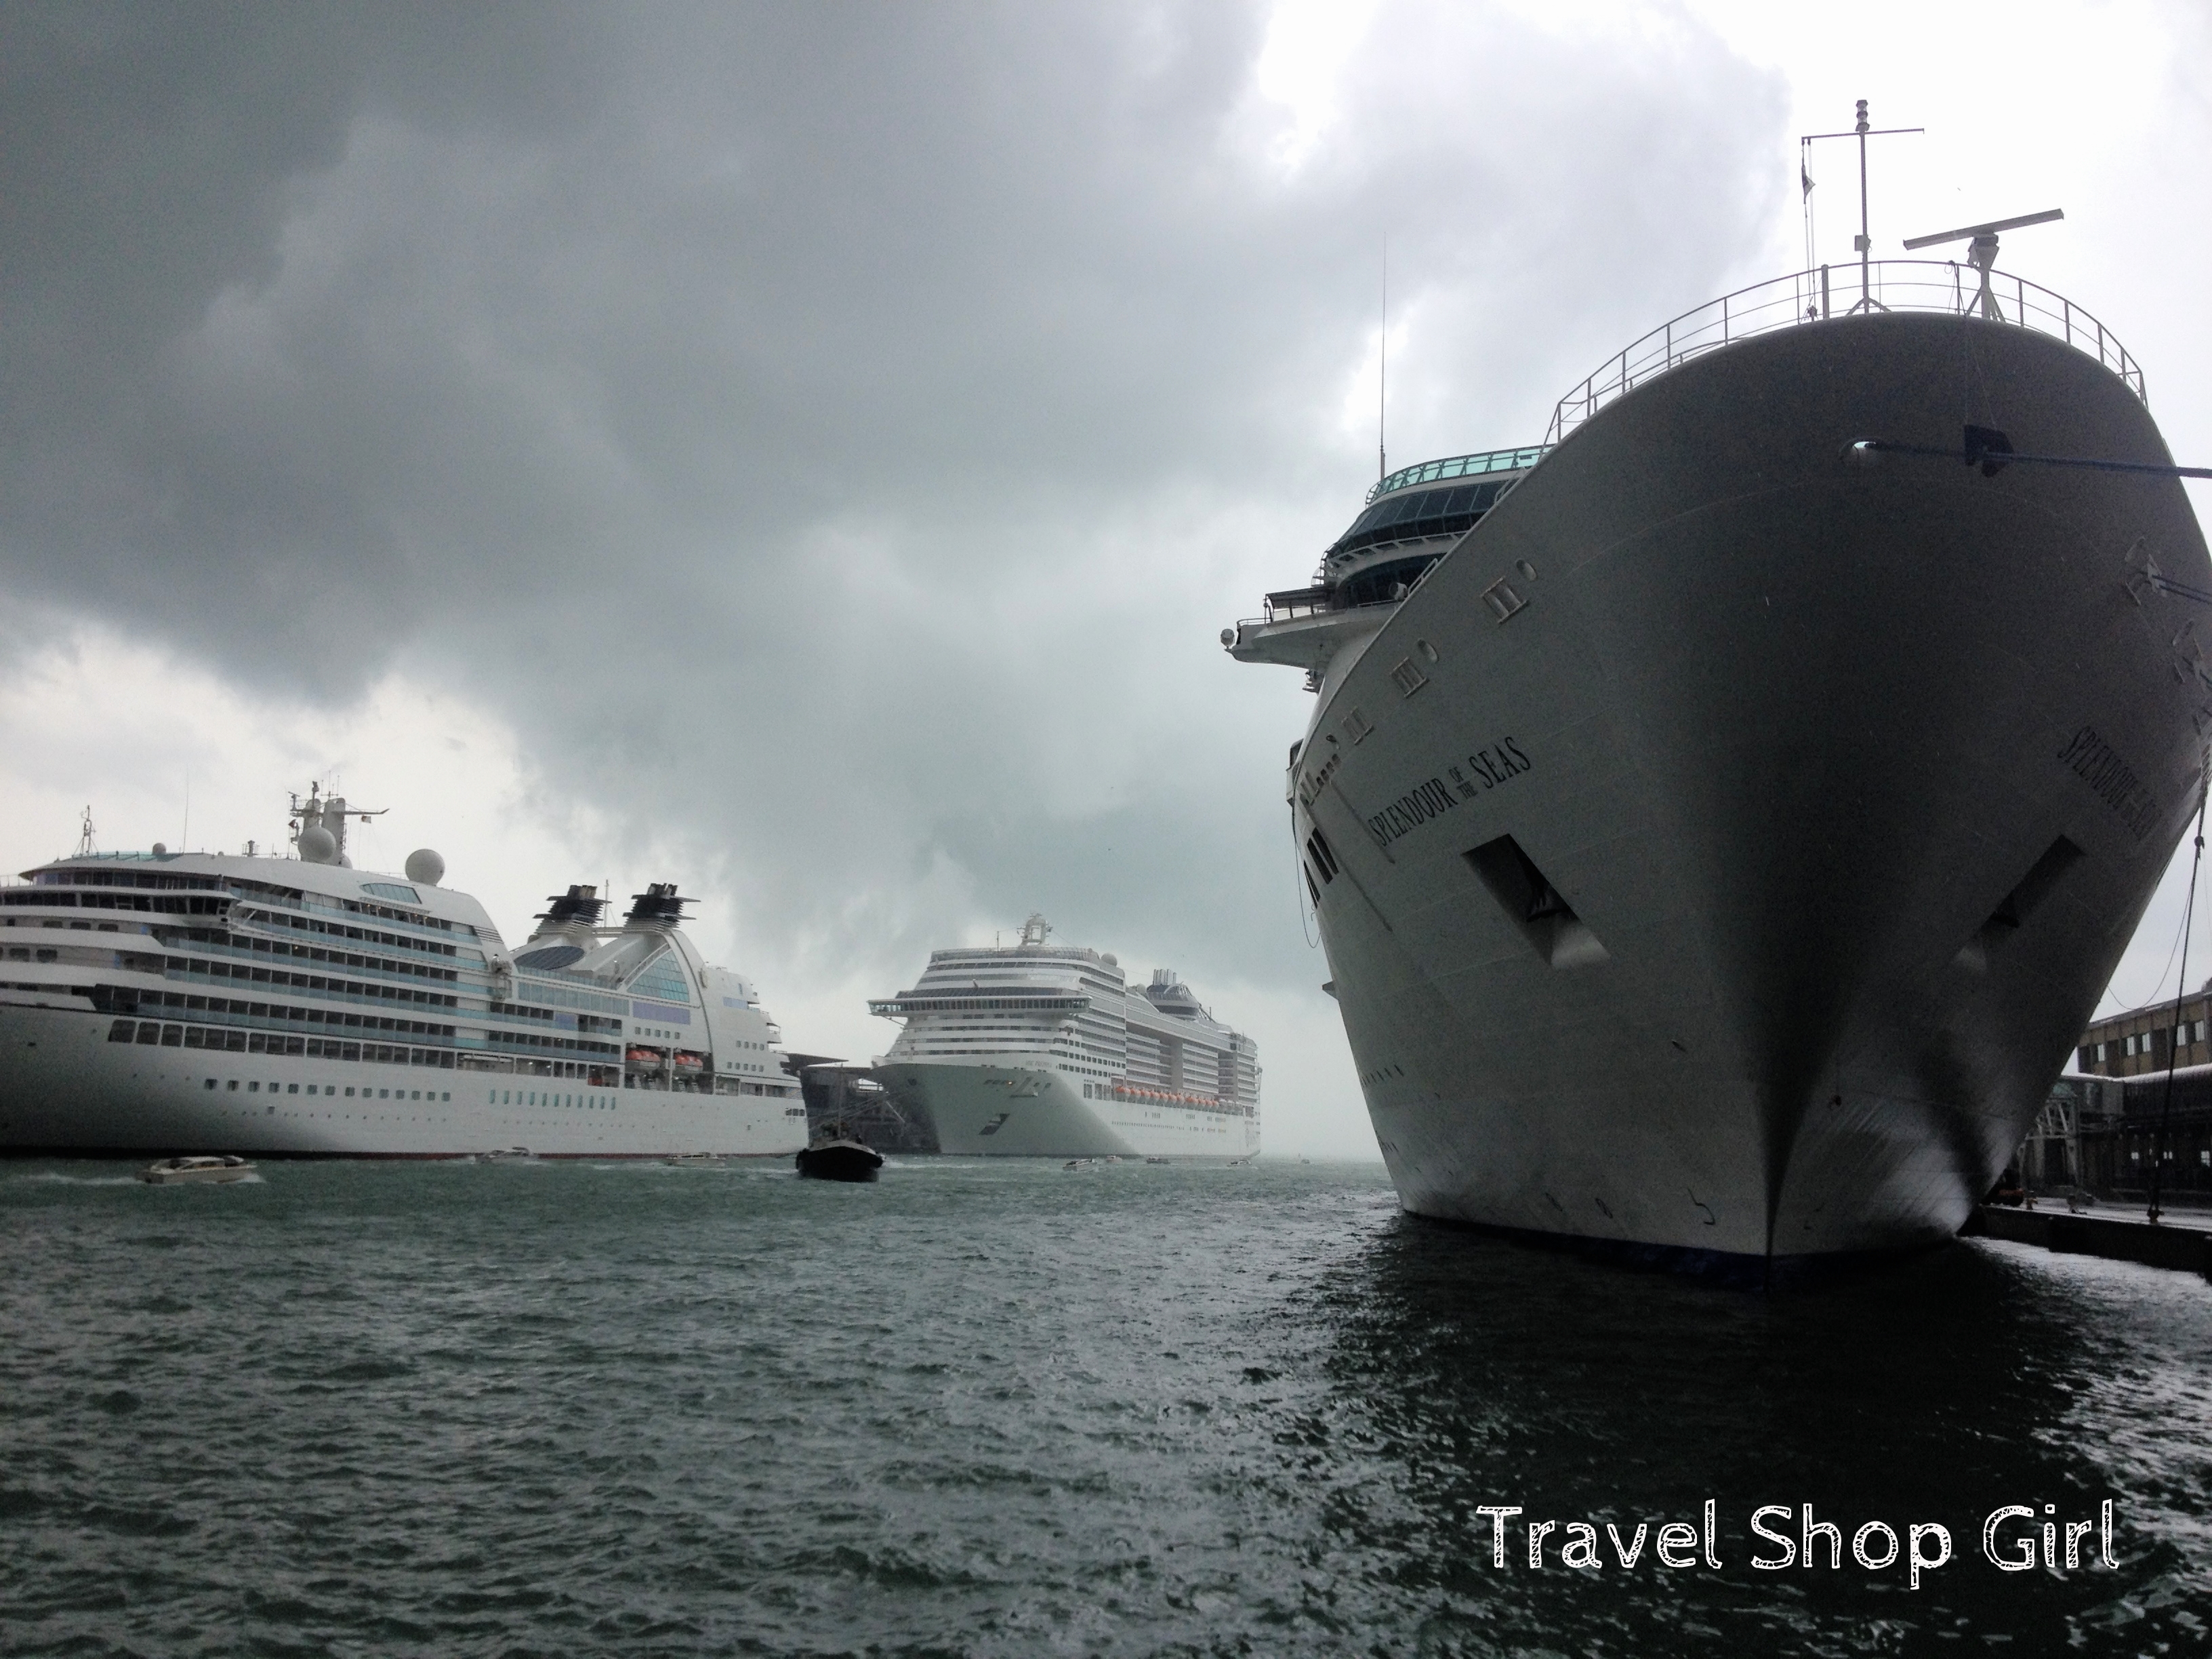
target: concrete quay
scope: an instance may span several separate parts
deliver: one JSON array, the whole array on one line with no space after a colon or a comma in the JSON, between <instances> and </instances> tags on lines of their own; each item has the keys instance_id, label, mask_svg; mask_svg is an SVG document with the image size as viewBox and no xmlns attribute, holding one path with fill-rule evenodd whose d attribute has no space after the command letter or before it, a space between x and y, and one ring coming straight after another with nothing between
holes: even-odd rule
<instances>
[{"instance_id":1,"label":"concrete quay","mask_svg":"<svg viewBox=\"0 0 2212 1659\"><path fill-rule=\"evenodd\" d=\"M2078 1254L2196 1273L2212 1280L2212 1212L2166 1210L2158 1223L2150 1222L2144 1210L2102 1208L2092 1212L1985 1205L1978 1206L1960 1233L1963 1237L1983 1236L2040 1246L2055 1253Z\"/></svg>"}]
</instances>

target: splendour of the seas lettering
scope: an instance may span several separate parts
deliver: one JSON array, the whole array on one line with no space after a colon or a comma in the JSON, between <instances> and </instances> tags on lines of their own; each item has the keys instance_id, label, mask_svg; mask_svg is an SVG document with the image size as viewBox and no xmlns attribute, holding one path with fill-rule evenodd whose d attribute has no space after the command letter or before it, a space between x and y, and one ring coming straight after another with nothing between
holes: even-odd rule
<instances>
[{"instance_id":1,"label":"splendour of the seas lettering","mask_svg":"<svg viewBox=\"0 0 2212 1659\"><path fill-rule=\"evenodd\" d=\"M2135 774L2090 726L2081 727L2057 758L2076 772L2108 807L2116 813L2139 841L2154 827L2158 815L2158 804Z\"/></svg>"},{"instance_id":2,"label":"splendour of the seas lettering","mask_svg":"<svg viewBox=\"0 0 2212 1659\"><path fill-rule=\"evenodd\" d=\"M1378 811L1367 817L1366 824L1380 842L1386 845L1425 823L1458 808L1461 802L1473 799L1532 769L1533 763L1510 735L1467 757L1465 764L1445 767L1446 776L1433 776L1410 788Z\"/></svg>"}]
</instances>

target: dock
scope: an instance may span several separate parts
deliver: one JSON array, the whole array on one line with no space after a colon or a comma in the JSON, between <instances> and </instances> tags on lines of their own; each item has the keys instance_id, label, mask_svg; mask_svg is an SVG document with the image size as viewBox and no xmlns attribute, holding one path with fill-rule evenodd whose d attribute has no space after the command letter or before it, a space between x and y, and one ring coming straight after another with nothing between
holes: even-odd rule
<instances>
[{"instance_id":1,"label":"dock","mask_svg":"<svg viewBox=\"0 0 2212 1659\"><path fill-rule=\"evenodd\" d=\"M2154 1224L2142 1209L2132 1207L2078 1212L2062 1208L1982 1205L1961 1230L1961 1237L1982 1236L2039 1246L2057 1254L2084 1255L2195 1273L2212 1280L2212 1213L2196 1209L2166 1212Z\"/></svg>"}]
</instances>

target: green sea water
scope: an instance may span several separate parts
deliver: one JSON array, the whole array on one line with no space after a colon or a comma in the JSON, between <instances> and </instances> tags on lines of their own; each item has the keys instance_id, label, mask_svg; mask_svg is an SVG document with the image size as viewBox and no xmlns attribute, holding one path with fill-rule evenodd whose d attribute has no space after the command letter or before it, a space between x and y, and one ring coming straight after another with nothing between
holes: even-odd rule
<instances>
[{"instance_id":1,"label":"green sea water","mask_svg":"<svg viewBox=\"0 0 2212 1659\"><path fill-rule=\"evenodd\" d=\"M896 1158L872 1188L797 1182L784 1167L273 1163L249 1186L148 1188L108 1164L0 1164L0 1653L98 1655L1113 1655L2186 1652L2212 1645L2212 1291L2191 1276L1977 1240L1878 1273L1770 1295L1591 1263L1401 1217L1380 1167L1267 1163L1238 1169ZM2111 1503L2114 1560L2002 1571L1983 1556L1984 1517L2014 1504L1999 1545L2034 1547L2041 1522L2095 1522ZM1839 1527L1842 1564L1761 1570L1749 1519L1763 1504ZM1920 1575L1853 1559L1855 1533L1943 1526L1953 1559ZM1598 1566L1561 1564L1575 1523L1601 1540ZM1687 1565L1662 1562L1660 1527L1692 1534Z\"/></svg>"}]
</instances>

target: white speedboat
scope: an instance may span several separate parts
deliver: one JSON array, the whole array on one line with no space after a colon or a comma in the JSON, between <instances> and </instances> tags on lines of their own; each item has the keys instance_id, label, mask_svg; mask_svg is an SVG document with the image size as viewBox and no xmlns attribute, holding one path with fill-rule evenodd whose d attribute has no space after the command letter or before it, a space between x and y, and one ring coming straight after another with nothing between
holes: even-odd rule
<instances>
[{"instance_id":1,"label":"white speedboat","mask_svg":"<svg viewBox=\"0 0 2212 1659\"><path fill-rule=\"evenodd\" d=\"M224 1183L246 1180L258 1175L256 1165L235 1155L174 1157L157 1162L139 1171L137 1179L148 1184Z\"/></svg>"}]
</instances>

